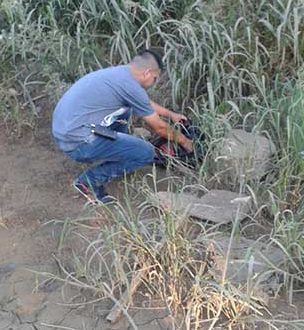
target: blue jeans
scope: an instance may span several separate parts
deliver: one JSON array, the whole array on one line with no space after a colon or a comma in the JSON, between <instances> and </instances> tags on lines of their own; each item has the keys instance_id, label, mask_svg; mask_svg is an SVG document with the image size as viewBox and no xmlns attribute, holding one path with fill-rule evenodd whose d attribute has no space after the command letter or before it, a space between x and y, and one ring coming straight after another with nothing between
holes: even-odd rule
<instances>
[{"instance_id":1,"label":"blue jeans","mask_svg":"<svg viewBox=\"0 0 304 330\"><path fill-rule=\"evenodd\" d=\"M97 188L112 179L134 171L149 164L153 163L155 155L154 147L149 143L141 139L126 133L128 132L127 125L122 125L115 123L110 127L118 132L116 141L108 138L97 136L91 143L83 143L74 150L66 153L71 158L79 162L92 164L94 165L79 176L79 180L89 183L93 189Z\"/></svg>"}]
</instances>

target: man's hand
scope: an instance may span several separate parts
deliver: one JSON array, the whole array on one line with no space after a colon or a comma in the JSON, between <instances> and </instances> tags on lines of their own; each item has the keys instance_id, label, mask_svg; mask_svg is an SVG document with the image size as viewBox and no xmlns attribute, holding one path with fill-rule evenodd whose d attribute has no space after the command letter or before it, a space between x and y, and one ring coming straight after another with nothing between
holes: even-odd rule
<instances>
[{"instance_id":1,"label":"man's hand","mask_svg":"<svg viewBox=\"0 0 304 330\"><path fill-rule=\"evenodd\" d=\"M170 117L174 123L183 122L183 121L186 122L188 120L187 117L182 114L176 113L175 112L171 112L170 115Z\"/></svg>"},{"instance_id":2,"label":"man's hand","mask_svg":"<svg viewBox=\"0 0 304 330\"><path fill-rule=\"evenodd\" d=\"M169 118L175 123L181 122L182 121L186 121L188 120L187 117L181 114L175 112L163 107L156 103L152 101L151 100L151 105L152 107L159 116L163 116L164 117Z\"/></svg>"},{"instance_id":3,"label":"man's hand","mask_svg":"<svg viewBox=\"0 0 304 330\"><path fill-rule=\"evenodd\" d=\"M193 150L192 141L185 136L181 133L175 130L171 129L165 121L161 119L157 113L147 116L143 117L143 119L149 126L151 128L160 136L171 141L174 141L181 145L187 152L192 152Z\"/></svg>"},{"instance_id":4,"label":"man's hand","mask_svg":"<svg viewBox=\"0 0 304 330\"><path fill-rule=\"evenodd\" d=\"M183 141L179 144L189 153L193 152L193 141L185 137L184 141Z\"/></svg>"}]
</instances>

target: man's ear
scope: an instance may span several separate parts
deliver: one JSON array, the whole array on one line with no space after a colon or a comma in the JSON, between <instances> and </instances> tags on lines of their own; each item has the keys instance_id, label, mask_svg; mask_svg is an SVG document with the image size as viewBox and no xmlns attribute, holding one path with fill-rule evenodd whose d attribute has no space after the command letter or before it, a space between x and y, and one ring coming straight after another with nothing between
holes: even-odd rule
<instances>
[{"instance_id":1,"label":"man's ear","mask_svg":"<svg viewBox=\"0 0 304 330\"><path fill-rule=\"evenodd\" d=\"M146 68L148 69L145 69L144 73L145 71L145 75L151 74L152 70L151 68Z\"/></svg>"},{"instance_id":2,"label":"man's ear","mask_svg":"<svg viewBox=\"0 0 304 330\"><path fill-rule=\"evenodd\" d=\"M142 70L141 74L142 72L142 77L145 78L146 78L147 72L148 69L146 69Z\"/></svg>"}]
</instances>

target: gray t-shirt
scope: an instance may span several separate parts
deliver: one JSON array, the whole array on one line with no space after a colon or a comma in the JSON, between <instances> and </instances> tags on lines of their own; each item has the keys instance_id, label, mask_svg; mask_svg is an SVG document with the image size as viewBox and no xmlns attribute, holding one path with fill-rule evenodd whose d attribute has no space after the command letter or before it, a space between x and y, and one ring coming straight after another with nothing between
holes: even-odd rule
<instances>
[{"instance_id":1,"label":"gray t-shirt","mask_svg":"<svg viewBox=\"0 0 304 330\"><path fill-rule=\"evenodd\" d=\"M87 74L76 82L71 87L62 97L58 103L53 114L52 129L53 134L60 146L65 152L73 149L81 143L87 141L91 134L90 124L101 124L106 126L110 124L117 118L124 113L124 109L130 109L135 116L142 117L152 114L154 111L151 105L147 93L133 77L127 64L103 69Z\"/></svg>"}]
</instances>

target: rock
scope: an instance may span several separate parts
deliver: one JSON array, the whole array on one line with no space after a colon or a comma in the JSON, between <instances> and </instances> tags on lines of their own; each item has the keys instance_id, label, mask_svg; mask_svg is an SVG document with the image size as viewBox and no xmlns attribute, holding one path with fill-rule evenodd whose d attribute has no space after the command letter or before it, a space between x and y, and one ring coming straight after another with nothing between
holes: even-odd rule
<instances>
[{"instance_id":1,"label":"rock","mask_svg":"<svg viewBox=\"0 0 304 330\"><path fill-rule=\"evenodd\" d=\"M259 180L268 172L271 167L271 157L275 151L274 144L266 137L256 133L249 133L243 130L237 129L232 129L224 139L222 144L219 148L218 152L218 156L215 161L218 174L218 176L226 181L239 182L242 178Z\"/></svg>"},{"instance_id":2,"label":"rock","mask_svg":"<svg viewBox=\"0 0 304 330\"><path fill-rule=\"evenodd\" d=\"M284 261L284 253L279 249L272 245L250 239L235 237L232 242L227 268L226 277L230 281L235 284L245 284L251 282L251 286L259 290L266 292L274 290L274 286L278 285L279 277L275 277L275 271L271 264L275 265L275 267L279 267ZM213 267L215 271L215 276L221 281L225 267L230 238L230 237L222 235L215 238L211 248L213 253L215 262Z\"/></svg>"},{"instance_id":3,"label":"rock","mask_svg":"<svg viewBox=\"0 0 304 330\"><path fill-rule=\"evenodd\" d=\"M148 140L150 137L151 139L151 132L148 130L144 128L140 127L137 127L133 129L133 134L138 137L143 138L141 139Z\"/></svg>"},{"instance_id":4,"label":"rock","mask_svg":"<svg viewBox=\"0 0 304 330\"><path fill-rule=\"evenodd\" d=\"M200 198L187 193L179 193L179 194L167 192L159 192L155 194L153 204L157 206L158 205L165 209L180 213L181 212L185 215L217 223L227 223L235 221L236 219L241 220L245 218L250 211L251 201L251 197L224 190L212 190Z\"/></svg>"}]
</instances>

